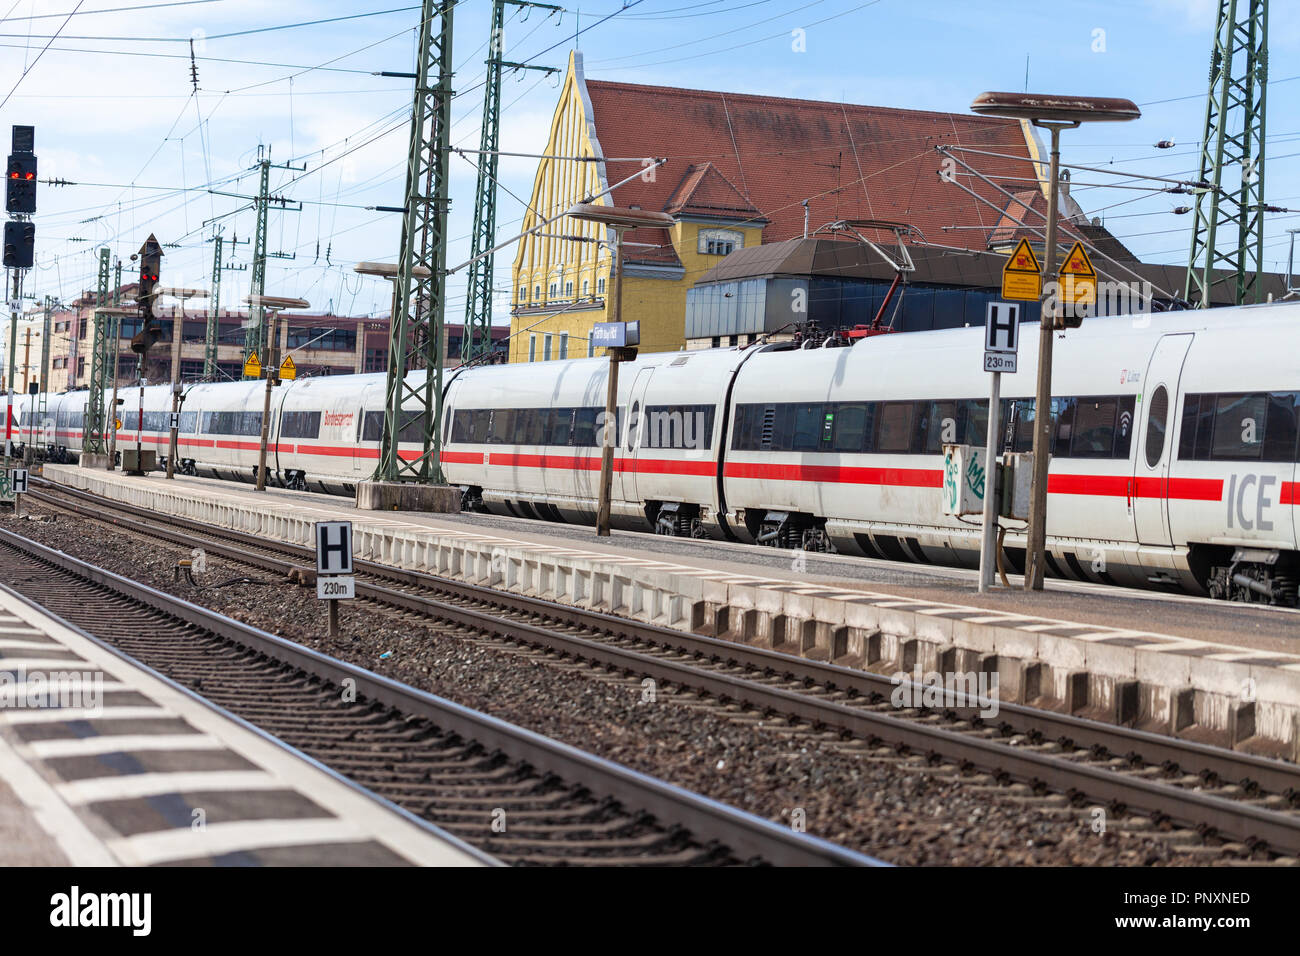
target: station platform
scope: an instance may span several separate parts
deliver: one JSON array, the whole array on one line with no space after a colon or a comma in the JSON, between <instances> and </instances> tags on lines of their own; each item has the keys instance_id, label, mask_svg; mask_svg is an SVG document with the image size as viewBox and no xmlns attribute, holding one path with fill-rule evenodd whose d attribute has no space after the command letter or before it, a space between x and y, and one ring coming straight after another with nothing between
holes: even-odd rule
<instances>
[{"instance_id":1,"label":"station platform","mask_svg":"<svg viewBox=\"0 0 1300 956\"><path fill-rule=\"evenodd\" d=\"M970 571L619 532L599 540L591 528L469 514L454 515L360 511L346 498L276 489L258 493L249 485L199 478L136 477L66 465L46 465L45 478L118 501L310 547L315 521L351 520L357 557L835 663L885 673L990 671L998 674L1001 698L1140 726L1291 759L1300 759L1300 611L1228 604L1190 596L1052 581L1043 593L1005 587L980 595Z\"/></svg>"},{"instance_id":2,"label":"station platform","mask_svg":"<svg viewBox=\"0 0 1300 956\"><path fill-rule=\"evenodd\" d=\"M481 865L488 861L474 850L363 792L275 741L222 714L182 688L140 666L0 586L0 865L127 866L158 865L312 866Z\"/></svg>"}]
</instances>

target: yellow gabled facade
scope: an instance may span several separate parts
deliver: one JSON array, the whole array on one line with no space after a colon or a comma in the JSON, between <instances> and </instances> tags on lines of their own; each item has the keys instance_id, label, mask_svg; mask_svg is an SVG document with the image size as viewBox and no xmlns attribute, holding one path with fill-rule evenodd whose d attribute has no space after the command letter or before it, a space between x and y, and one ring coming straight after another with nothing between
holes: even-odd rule
<instances>
[{"instance_id":1,"label":"yellow gabled facade","mask_svg":"<svg viewBox=\"0 0 1300 956\"><path fill-rule=\"evenodd\" d=\"M612 232L600 224L560 217L524 238L518 246L512 272L512 312L509 362L522 362L587 356L593 323L608 321ZM678 217L667 233L676 256L657 264L644 248L625 247L621 319L640 322L642 352L678 350L685 347L684 327L687 291L695 280L719 262L721 256L703 251L708 243L701 230L726 233L738 248L761 243L763 222L725 223ZM583 75L580 54L571 53L542 160L539 164L523 229L532 230L542 221L594 196L596 204L613 205L609 196L596 196L610 187L604 161L591 161L602 154ZM658 175L682 175L676 170Z\"/></svg>"}]
</instances>

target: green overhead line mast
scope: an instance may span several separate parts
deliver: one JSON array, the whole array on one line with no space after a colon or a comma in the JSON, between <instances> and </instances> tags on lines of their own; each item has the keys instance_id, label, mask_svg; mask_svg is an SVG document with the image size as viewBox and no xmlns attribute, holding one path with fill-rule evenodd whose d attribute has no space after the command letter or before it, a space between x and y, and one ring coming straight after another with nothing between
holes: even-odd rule
<instances>
[{"instance_id":1,"label":"green overhead line mast","mask_svg":"<svg viewBox=\"0 0 1300 956\"><path fill-rule=\"evenodd\" d=\"M1200 180L1204 185L1196 194L1194 229L1189 257L1185 299L1202 308L1210 306L1212 287L1221 283L1230 287L1232 303L1260 302L1262 296L1263 214L1269 210L1264 201L1265 133L1265 102L1267 79L1267 0L1219 0L1219 13L1209 73L1209 92L1201 147Z\"/></svg>"},{"instance_id":2,"label":"green overhead line mast","mask_svg":"<svg viewBox=\"0 0 1300 956\"><path fill-rule=\"evenodd\" d=\"M288 200L283 197L270 195L269 178L271 168L299 171L305 170L305 165L298 167L288 164L272 164L268 155L262 158L260 146L258 165L260 171L258 195L252 199L256 209L256 223L253 243L252 274L250 278L250 297L254 304L250 305L249 320L246 327L243 357L245 361L254 352L264 356L267 349L265 311L259 300L265 295L266 267L268 258L292 259L297 255L281 252L267 253L267 231L269 207L274 202L287 211L301 211L301 203L296 209L288 208ZM231 195L218 192L217 195Z\"/></svg>"},{"instance_id":3,"label":"green overhead line mast","mask_svg":"<svg viewBox=\"0 0 1300 956\"><path fill-rule=\"evenodd\" d=\"M404 214L390 334L383 429L375 480L443 484L440 465L446 268L446 230L448 207L448 171L452 61L452 23L456 0L423 0L405 193ZM421 451L409 460L398 454L398 439L421 445ZM407 373L423 368L426 372L407 381Z\"/></svg>"},{"instance_id":4,"label":"green overhead line mast","mask_svg":"<svg viewBox=\"0 0 1300 956\"><path fill-rule=\"evenodd\" d=\"M556 68L504 61L504 13L506 4L561 13L562 7L519 0L494 0L485 85L485 92L469 270L467 276L467 298L461 349L462 362L467 363L491 351L492 297L494 274L494 256L488 252L494 245L496 222L496 195L500 126L502 78L506 70L540 70L547 73L559 72Z\"/></svg>"},{"instance_id":5,"label":"green overhead line mast","mask_svg":"<svg viewBox=\"0 0 1300 956\"><path fill-rule=\"evenodd\" d=\"M218 339L223 243L223 235L218 231L213 237L214 251L212 274L210 286L210 307L205 336L204 363L203 375L206 381L216 381L218 373Z\"/></svg>"},{"instance_id":6,"label":"green overhead line mast","mask_svg":"<svg viewBox=\"0 0 1300 956\"><path fill-rule=\"evenodd\" d=\"M87 400L83 423L83 448L88 454L105 454L104 432L106 423L104 399L111 318L100 311L109 305L110 295L110 251L107 247L99 249L98 287L93 318L94 330Z\"/></svg>"}]
</instances>

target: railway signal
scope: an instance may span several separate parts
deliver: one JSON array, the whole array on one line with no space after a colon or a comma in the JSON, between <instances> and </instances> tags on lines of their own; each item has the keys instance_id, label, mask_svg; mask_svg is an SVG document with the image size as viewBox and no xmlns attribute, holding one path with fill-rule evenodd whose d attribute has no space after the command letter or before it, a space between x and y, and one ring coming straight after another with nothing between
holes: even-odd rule
<instances>
[{"instance_id":1,"label":"railway signal","mask_svg":"<svg viewBox=\"0 0 1300 956\"><path fill-rule=\"evenodd\" d=\"M8 268L26 269L34 265L35 226L29 221L20 221L12 220L4 224L4 236L3 265Z\"/></svg>"},{"instance_id":2,"label":"railway signal","mask_svg":"<svg viewBox=\"0 0 1300 956\"><path fill-rule=\"evenodd\" d=\"M36 192L37 158L33 153L16 152L9 154L6 179L6 210L12 214L33 214L36 209Z\"/></svg>"},{"instance_id":3,"label":"railway signal","mask_svg":"<svg viewBox=\"0 0 1300 956\"><path fill-rule=\"evenodd\" d=\"M162 248L155 235L151 233L136 255L131 258L140 260L140 275L136 298L139 306L142 322L142 330L132 338L131 349L141 356L140 361L142 375L148 351L161 337L161 330L154 316L156 290L160 275Z\"/></svg>"}]
</instances>

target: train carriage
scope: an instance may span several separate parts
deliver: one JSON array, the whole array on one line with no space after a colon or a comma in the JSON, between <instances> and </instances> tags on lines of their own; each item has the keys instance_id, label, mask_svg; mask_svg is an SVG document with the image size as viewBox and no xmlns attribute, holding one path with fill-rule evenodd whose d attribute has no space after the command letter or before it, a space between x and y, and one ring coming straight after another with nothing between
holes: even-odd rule
<instances>
[{"instance_id":1,"label":"train carriage","mask_svg":"<svg viewBox=\"0 0 1300 956\"><path fill-rule=\"evenodd\" d=\"M445 382L443 472L461 490L466 507L554 521L593 522L597 505L602 436L608 423L615 433L612 518L616 526L676 535L711 535L792 548L822 549L895 560L974 566L978 559L978 524L944 516L940 509L944 443L983 445L989 412L979 328L869 337L850 347L773 345L645 355L620 367L616 421L605 423L607 359L581 359L454 370ZM1297 603L1300 415L1300 305L1291 304L1095 319L1062 336L1054 367L1049 485L1049 574L1107 583L1179 588L1239 599ZM288 382L273 392L267 463L273 483L348 494L375 470L383 428L384 375L357 375ZM256 473L264 387L263 382L193 385L185 394L180 441L182 470L252 482ZM998 427L1011 451L1032 447L1037 336L1023 336L1019 373L1004 375ZM79 452L86 398L79 392L50 397L46 428L54 456ZM169 388L146 388L143 441L166 452ZM119 447L136 439L138 390L124 388ZM1023 522L1009 521L1003 556L1013 570L1024 563ZM409 458L421 451L418 424L403 422L398 453Z\"/></svg>"}]
</instances>

